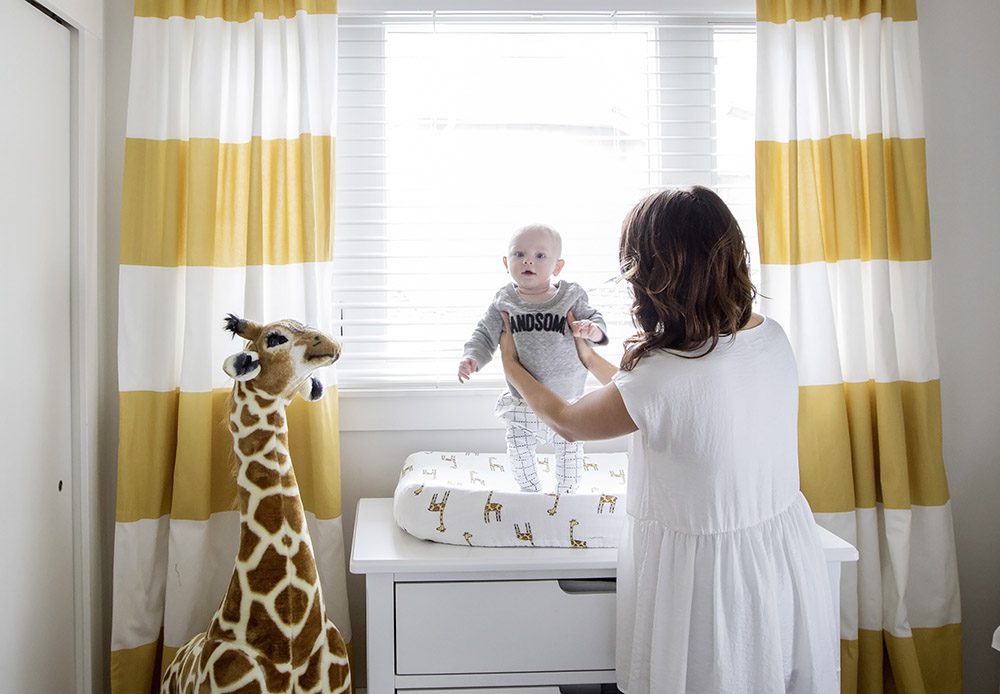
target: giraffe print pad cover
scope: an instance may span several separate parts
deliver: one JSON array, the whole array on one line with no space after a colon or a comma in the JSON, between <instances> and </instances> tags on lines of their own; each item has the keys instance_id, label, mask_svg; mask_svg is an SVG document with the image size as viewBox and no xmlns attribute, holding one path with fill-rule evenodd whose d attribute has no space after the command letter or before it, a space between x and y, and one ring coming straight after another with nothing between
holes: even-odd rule
<instances>
[{"instance_id":1,"label":"giraffe print pad cover","mask_svg":"<svg viewBox=\"0 0 1000 694\"><path fill-rule=\"evenodd\" d=\"M415 537L448 544L497 547L573 547L582 548L617 547L625 511L627 457L625 453L586 454L579 488L574 493L556 495L554 455L537 455L538 471L543 487L543 492L522 492L515 480L506 454L446 452L418 452L406 457L394 495L394 517L400 527Z\"/></svg>"}]
</instances>

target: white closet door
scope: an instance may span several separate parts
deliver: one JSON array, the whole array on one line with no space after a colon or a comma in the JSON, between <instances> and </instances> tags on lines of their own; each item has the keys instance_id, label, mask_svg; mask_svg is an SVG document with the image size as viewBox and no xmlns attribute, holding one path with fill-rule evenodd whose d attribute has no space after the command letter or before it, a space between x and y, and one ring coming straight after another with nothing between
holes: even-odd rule
<instances>
[{"instance_id":1,"label":"white closet door","mask_svg":"<svg viewBox=\"0 0 1000 694\"><path fill-rule=\"evenodd\" d=\"M71 35L68 29L23 0L0 0L0 295L2 303L0 341L0 517L0 617L6 626L0 631L0 692L74 692L74 596L71 469L71 335L70 331L71 167Z\"/></svg>"}]
</instances>

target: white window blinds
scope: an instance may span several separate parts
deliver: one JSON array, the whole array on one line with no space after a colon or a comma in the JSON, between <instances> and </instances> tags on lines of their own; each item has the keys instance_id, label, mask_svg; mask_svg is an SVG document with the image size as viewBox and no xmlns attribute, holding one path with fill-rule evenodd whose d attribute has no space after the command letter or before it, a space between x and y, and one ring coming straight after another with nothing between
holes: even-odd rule
<instances>
[{"instance_id":1,"label":"white window blinds","mask_svg":"<svg viewBox=\"0 0 1000 694\"><path fill-rule=\"evenodd\" d=\"M334 297L344 354L337 368L341 389L498 386L502 378L497 359L462 386L455 377L464 344L499 287L510 280L500 262L512 232L529 223L547 223L562 232L565 267L560 277L581 284L607 320L611 343L602 353L616 363L623 339L633 332L626 286L617 282L617 244L623 216L643 196L666 187L700 184L715 188L734 210L755 256L754 134L755 37L752 23L642 15L467 15L438 13L340 17Z\"/></svg>"}]
</instances>

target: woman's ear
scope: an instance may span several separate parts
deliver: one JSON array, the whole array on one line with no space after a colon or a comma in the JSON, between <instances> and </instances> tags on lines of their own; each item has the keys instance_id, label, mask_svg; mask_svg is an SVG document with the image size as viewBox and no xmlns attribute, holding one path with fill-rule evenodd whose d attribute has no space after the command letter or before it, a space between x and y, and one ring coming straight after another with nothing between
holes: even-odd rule
<instances>
[{"instance_id":1,"label":"woman's ear","mask_svg":"<svg viewBox=\"0 0 1000 694\"><path fill-rule=\"evenodd\" d=\"M324 388L321 382L316 377L311 377L301 385L299 390L300 397L308 401L315 401L320 399L324 393Z\"/></svg>"},{"instance_id":2,"label":"woman's ear","mask_svg":"<svg viewBox=\"0 0 1000 694\"><path fill-rule=\"evenodd\" d=\"M257 376L261 370L258 354L251 351L243 351L229 357L224 361L223 368L224 372L236 381L245 381L250 380Z\"/></svg>"}]
</instances>

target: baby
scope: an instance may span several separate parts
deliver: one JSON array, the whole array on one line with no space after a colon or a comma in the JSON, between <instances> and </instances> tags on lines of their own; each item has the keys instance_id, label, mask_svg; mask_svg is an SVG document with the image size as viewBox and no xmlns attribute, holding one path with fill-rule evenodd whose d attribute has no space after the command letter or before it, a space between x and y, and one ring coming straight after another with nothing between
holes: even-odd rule
<instances>
[{"instance_id":1,"label":"baby","mask_svg":"<svg viewBox=\"0 0 1000 694\"><path fill-rule=\"evenodd\" d=\"M563 268L561 236L554 229L541 225L531 225L516 231L503 262L513 281L500 289L467 343L458 370L459 381L463 382L491 360L498 346L502 327L502 312L507 312L520 361L533 376L571 403L582 395L587 372L577 356L574 335L598 344L607 344L606 325L601 315L589 305L586 292L576 283L551 281ZM531 411L515 389L508 382L508 390L499 396L495 414L506 422L507 450L517 482L523 491L542 491L536 470L535 453L537 439L553 442L556 460L557 493L569 493L577 488L582 469L583 452L581 443L567 441L554 432ZM572 310L575 320L572 325L567 326L567 313Z\"/></svg>"}]
</instances>

